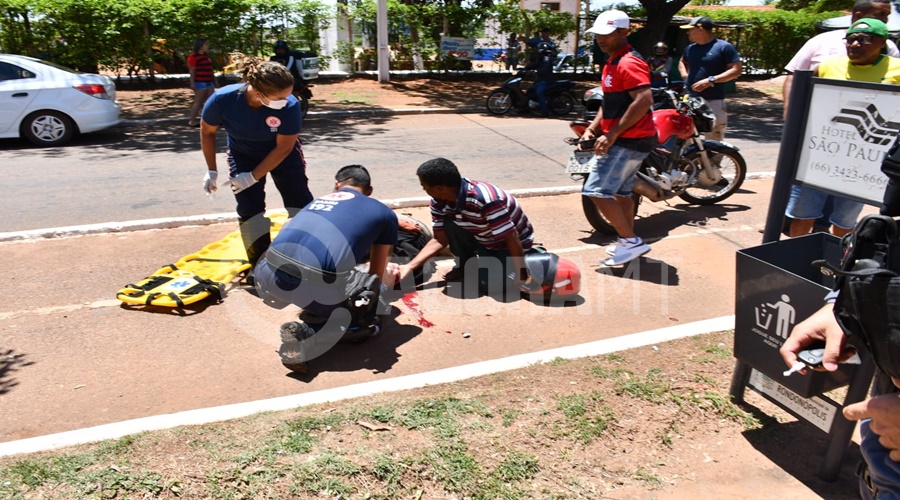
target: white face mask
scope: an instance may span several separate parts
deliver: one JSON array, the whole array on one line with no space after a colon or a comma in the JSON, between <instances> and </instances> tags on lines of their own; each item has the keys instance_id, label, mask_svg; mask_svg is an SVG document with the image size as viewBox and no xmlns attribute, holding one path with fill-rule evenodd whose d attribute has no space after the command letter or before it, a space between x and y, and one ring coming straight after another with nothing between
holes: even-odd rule
<instances>
[{"instance_id":1,"label":"white face mask","mask_svg":"<svg viewBox=\"0 0 900 500\"><path fill-rule=\"evenodd\" d=\"M288 104L288 100L284 99L285 100L271 100L266 104L265 105L271 109L278 110L282 109L283 108Z\"/></svg>"},{"instance_id":2,"label":"white face mask","mask_svg":"<svg viewBox=\"0 0 900 500\"><path fill-rule=\"evenodd\" d=\"M288 103L288 99L278 100L271 100L267 98L264 94L260 93L261 97L265 97L268 102L262 104L271 109L275 110L279 110L285 107Z\"/></svg>"}]
</instances>

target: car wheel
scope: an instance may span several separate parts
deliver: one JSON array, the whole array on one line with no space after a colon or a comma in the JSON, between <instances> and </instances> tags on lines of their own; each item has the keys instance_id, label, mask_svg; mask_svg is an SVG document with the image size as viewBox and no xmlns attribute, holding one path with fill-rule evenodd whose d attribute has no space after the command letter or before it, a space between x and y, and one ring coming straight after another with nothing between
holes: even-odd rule
<instances>
[{"instance_id":1,"label":"car wheel","mask_svg":"<svg viewBox=\"0 0 900 500\"><path fill-rule=\"evenodd\" d=\"M66 115L56 111L45 110L35 112L27 116L22 124L22 135L29 141L35 145L42 147L57 146L66 143L74 136L75 130L75 123Z\"/></svg>"}]
</instances>

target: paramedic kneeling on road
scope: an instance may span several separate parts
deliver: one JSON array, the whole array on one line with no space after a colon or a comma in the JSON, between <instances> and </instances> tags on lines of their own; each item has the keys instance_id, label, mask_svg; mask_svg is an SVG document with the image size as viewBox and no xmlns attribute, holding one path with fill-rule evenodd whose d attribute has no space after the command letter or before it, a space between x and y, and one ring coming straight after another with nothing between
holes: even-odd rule
<instances>
[{"instance_id":1,"label":"paramedic kneeling on road","mask_svg":"<svg viewBox=\"0 0 900 500\"><path fill-rule=\"evenodd\" d=\"M265 217L265 186L267 174L271 175L289 215L293 215L312 200L299 135L303 126L299 102L292 94L293 78L286 68L275 62L262 62L250 58L243 67L244 82L223 87L213 94L206 102L201 117L200 141L203 154L208 170L203 182L203 189L209 194L217 189L216 136L219 127L224 127L227 133L227 160L230 176L229 183L236 199L241 235L250 263L255 265L270 243L270 220Z\"/></svg>"},{"instance_id":2,"label":"paramedic kneeling on road","mask_svg":"<svg viewBox=\"0 0 900 500\"><path fill-rule=\"evenodd\" d=\"M282 307L290 303L303 308L305 313L323 319L324 325L316 331L304 322L285 323L281 328L282 347L279 351L284 365L294 371L305 373L307 361L324 353L340 340L360 329L371 334L382 282L391 287L396 281L398 266L394 264L386 271L393 247L398 241L398 219L392 210L379 201L371 198L372 188L368 171L358 164L341 168L336 174L335 191L314 200L284 225L255 270L256 286L260 298L273 307ZM369 257L368 272L359 271L356 266Z\"/></svg>"}]
</instances>

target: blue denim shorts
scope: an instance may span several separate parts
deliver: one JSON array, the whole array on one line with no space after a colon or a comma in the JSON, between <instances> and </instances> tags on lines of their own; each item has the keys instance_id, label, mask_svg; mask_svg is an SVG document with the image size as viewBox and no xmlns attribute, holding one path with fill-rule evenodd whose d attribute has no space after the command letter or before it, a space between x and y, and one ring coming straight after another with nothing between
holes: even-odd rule
<instances>
[{"instance_id":1,"label":"blue denim shorts","mask_svg":"<svg viewBox=\"0 0 900 500\"><path fill-rule=\"evenodd\" d=\"M786 214L792 218L802 220L817 219L823 215L823 208L829 195L823 192L804 186L793 185L792 188ZM845 229L853 228L856 224L864 205L862 203L845 198L834 196L834 208L829 218L829 222L835 226Z\"/></svg>"},{"instance_id":2,"label":"blue denim shorts","mask_svg":"<svg viewBox=\"0 0 900 500\"><path fill-rule=\"evenodd\" d=\"M644 159L648 156L649 152L640 152L613 144L606 157L600 158L594 157L595 166L591 171L584 185L582 195L601 198L611 198L615 196L631 196L635 179L635 175Z\"/></svg>"},{"instance_id":3,"label":"blue denim shorts","mask_svg":"<svg viewBox=\"0 0 900 500\"><path fill-rule=\"evenodd\" d=\"M195 81L194 84L194 89L197 90L201 90L209 88L215 88L215 82L201 82Z\"/></svg>"}]
</instances>

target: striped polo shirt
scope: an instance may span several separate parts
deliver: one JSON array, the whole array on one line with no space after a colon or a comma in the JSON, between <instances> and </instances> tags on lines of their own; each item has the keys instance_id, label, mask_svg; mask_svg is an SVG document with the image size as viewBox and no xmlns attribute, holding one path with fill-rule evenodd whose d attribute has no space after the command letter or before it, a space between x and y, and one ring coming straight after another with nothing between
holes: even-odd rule
<instances>
[{"instance_id":1,"label":"striped polo shirt","mask_svg":"<svg viewBox=\"0 0 900 500\"><path fill-rule=\"evenodd\" d=\"M480 244L489 249L498 250L506 249L505 237L513 230L517 230L524 250L532 247L534 236L533 227L514 196L489 183L462 178L458 198L454 204L432 199L430 206L434 232L443 231L445 217L450 217L461 228L471 233Z\"/></svg>"},{"instance_id":2,"label":"striped polo shirt","mask_svg":"<svg viewBox=\"0 0 900 500\"><path fill-rule=\"evenodd\" d=\"M188 57L188 66L194 68L194 82L214 82L215 78L212 61L207 54L191 53Z\"/></svg>"}]
</instances>

